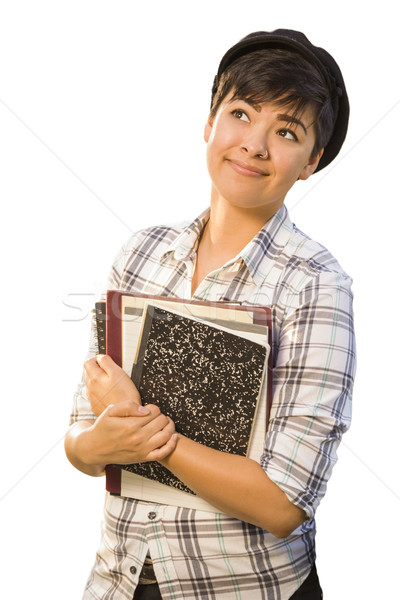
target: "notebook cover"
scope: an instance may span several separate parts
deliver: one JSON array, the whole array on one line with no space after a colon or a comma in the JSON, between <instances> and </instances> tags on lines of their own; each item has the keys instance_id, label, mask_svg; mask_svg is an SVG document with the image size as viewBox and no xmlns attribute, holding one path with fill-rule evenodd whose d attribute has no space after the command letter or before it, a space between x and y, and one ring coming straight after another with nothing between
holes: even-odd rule
<instances>
[{"instance_id":1,"label":"notebook cover","mask_svg":"<svg viewBox=\"0 0 400 600\"><path fill-rule=\"evenodd\" d=\"M170 417L175 423L176 431L197 442L220 451L246 456L268 353L266 346L214 325L149 304L143 316L141 340L138 349L138 357L132 371L132 379L139 390L143 404L157 403L162 413ZM160 464L155 461L121 466L126 470L189 493L190 489Z\"/></svg>"}]
</instances>

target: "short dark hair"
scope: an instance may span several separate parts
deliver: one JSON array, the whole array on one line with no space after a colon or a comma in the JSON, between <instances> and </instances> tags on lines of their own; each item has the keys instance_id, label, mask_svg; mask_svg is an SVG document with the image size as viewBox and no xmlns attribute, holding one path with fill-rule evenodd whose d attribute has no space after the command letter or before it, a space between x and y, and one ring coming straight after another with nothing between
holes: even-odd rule
<instances>
[{"instance_id":1,"label":"short dark hair","mask_svg":"<svg viewBox=\"0 0 400 600\"><path fill-rule=\"evenodd\" d=\"M293 117L299 116L307 107L311 108L315 116L314 127L316 140L312 153L312 157L316 155L329 141L334 129L335 115L328 87L323 77L314 65L297 52L286 49L271 48L253 51L235 60L222 75L216 92L213 98L210 113L210 118L214 118L222 102L232 91L234 100L244 100L251 104L256 105L265 102L271 102L283 106L289 106L293 111Z\"/></svg>"}]
</instances>

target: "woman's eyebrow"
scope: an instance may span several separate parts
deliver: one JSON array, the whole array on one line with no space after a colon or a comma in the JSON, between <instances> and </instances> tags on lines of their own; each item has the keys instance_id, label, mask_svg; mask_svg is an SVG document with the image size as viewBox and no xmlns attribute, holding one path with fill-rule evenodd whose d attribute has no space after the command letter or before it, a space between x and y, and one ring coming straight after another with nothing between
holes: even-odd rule
<instances>
[{"instance_id":1,"label":"woman's eyebrow","mask_svg":"<svg viewBox=\"0 0 400 600\"><path fill-rule=\"evenodd\" d=\"M286 114L278 114L277 117L278 120L287 122L288 123L293 123L301 126L303 129L306 135L307 135L307 129L303 122L299 119L293 116Z\"/></svg>"},{"instance_id":2,"label":"woman's eyebrow","mask_svg":"<svg viewBox=\"0 0 400 600\"><path fill-rule=\"evenodd\" d=\"M288 114L282 113L277 115L277 121L283 121L287 123L294 124L301 126L304 131L305 135L307 135L307 129L304 123L300 119ZM262 106L260 103L254 102L250 99L240 98L231 98L228 103L233 103L237 101L241 101L246 103L256 110L257 112L261 112Z\"/></svg>"}]
</instances>

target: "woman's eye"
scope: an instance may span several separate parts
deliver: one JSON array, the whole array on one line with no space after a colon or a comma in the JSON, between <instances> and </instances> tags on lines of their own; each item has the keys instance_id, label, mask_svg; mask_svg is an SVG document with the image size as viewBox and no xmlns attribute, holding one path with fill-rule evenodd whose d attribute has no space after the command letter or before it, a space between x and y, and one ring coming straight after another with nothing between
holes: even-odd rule
<instances>
[{"instance_id":1,"label":"woman's eye","mask_svg":"<svg viewBox=\"0 0 400 600\"><path fill-rule=\"evenodd\" d=\"M297 141L298 139L294 132L288 129L280 129L277 134L284 138L290 140Z\"/></svg>"},{"instance_id":2,"label":"woman's eye","mask_svg":"<svg viewBox=\"0 0 400 600\"><path fill-rule=\"evenodd\" d=\"M247 115L243 110L239 109L236 109L232 111L232 115L237 118L241 120L249 122L249 119Z\"/></svg>"}]
</instances>

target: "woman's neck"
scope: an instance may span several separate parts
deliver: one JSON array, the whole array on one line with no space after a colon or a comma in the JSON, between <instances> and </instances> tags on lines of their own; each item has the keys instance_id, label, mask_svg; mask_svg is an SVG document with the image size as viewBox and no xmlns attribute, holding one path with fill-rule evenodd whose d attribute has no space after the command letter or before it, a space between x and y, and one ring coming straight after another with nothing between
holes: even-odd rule
<instances>
[{"instance_id":1,"label":"woman's neck","mask_svg":"<svg viewBox=\"0 0 400 600\"><path fill-rule=\"evenodd\" d=\"M201 240L207 244L208 250L211 254L224 254L224 256L228 256L227 260L235 256L249 243L268 220L262 211L251 210L233 206L227 204L222 202L215 202L211 201L210 217Z\"/></svg>"},{"instance_id":2,"label":"woman's neck","mask_svg":"<svg viewBox=\"0 0 400 600\"><path fill-rule=\"evenodd\" d=\"M237 256L254 237L266 222L265 215L246 209L239 208L219 202L214 202L212 198L209 220L203 230L198 246L196 268L192 280L192 295L207 274L220 268L227 262Z\"/></svg>"}]
</instances>

